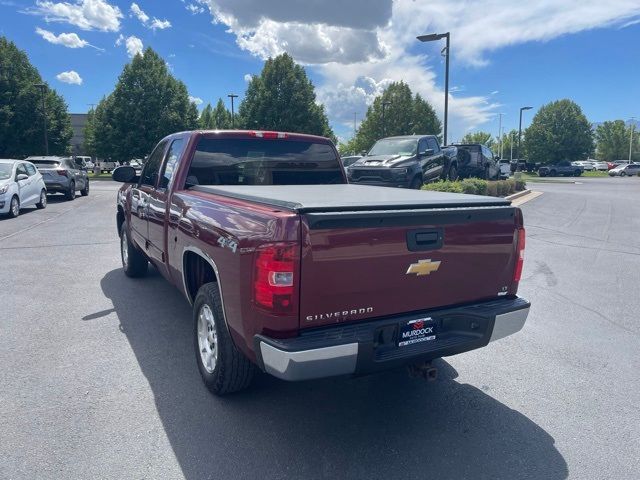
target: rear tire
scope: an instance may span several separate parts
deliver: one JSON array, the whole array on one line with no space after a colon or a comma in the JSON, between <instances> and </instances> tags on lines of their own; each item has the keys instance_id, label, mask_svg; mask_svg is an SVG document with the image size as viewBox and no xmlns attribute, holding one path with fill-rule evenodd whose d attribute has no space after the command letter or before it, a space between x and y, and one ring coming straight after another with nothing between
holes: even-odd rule
<instances>
[{"instance_id":1,"label":"rear tire","mask_svg":"<svg viewBox=\"0 0 640 480\"><path fill-rule=\"evenodd\" d=\"M9 212L8 213L9 217L14 218L18 217L20 212L20 202L18 197L14 195L11 199L10 204Z\"/></svg>"},{"instance_id":2,"label":"rear tire","mask_svg":"<svg viewBox=\"0 0 640 480\"><path fill-rule=\"evenodd\" d=\"M618 174L622 177L626 176L626 172L623 171Z\"/></svg>"},{"instance_id":3,"label":"rear tire","mask_svg":"<svg viewBox=\"0 0 640 480\"><path fill-rule=\"evenodd\" d=\"M423 183L422 179L419 177L415 177L412 181L410 185L410 189L419 189L422 187Z\"/></svg>"},{"instance_id":4,"label":"rear tire","mask_svg":"<svg viewBox=\"0 0 640 480\"><path fill-rule=\"evenodd\" d=\"M76 194L75 187L75 182L72 181L69 188L65 193L65 198L70 201L75 199Z\"/></svg>"},{"instance_id":5,"label":"rear tire","mask_svg":"<svg viewBox=\"0 0 640 480\"><path fill-rule=\"evenodd\" d=\"M556 176L556 172L555 170L551 170L549 173L549 176L554 177Z\"/></svg>"},{"instance_id":6,"label":"rear tire","mask_svg":"<svg viewBox=\"0 0 640 480\"><path fill-rule=\"evenodd\" d=\"M136 246L132 244L128 236L126 227L126 223L123 223L120 233L121 258L124 272L128 277L137 278L145 276L148 270L148 261Z\"/></svg>"},{"instance_id":7,"label":"rear tire","mask_svg":"<svg viewBox=\"0 0 640 480\"><path fill-rule=\"evenodd\" d=\"M47 201L46 190L43 189L42 191L41 189L40 200L36 205L36 206L38 209L42 209L46 208L47 204Z\"/></svg>"},{"instance_id":8,"label":"rear tire","mask_svg":"<svg viewBox=\"0 0 640 480\"><path fill-rule=\"evenodd\" d=\"M193 309L194 329L194 343L196 360L203 382L210 391L217 395L223 395L245 389L250 385L255 371L255 365L239 351L235 346L225 323L219 289L216 283L212 282L201 286L196 296Z\"/></svg>"},{"instance_id":9,"label":"rear tire","mask_svg":"<svg viewBox=\"0 0 640 480\"><path fill-rule=\"evenodd\" d=\"M85 188L80 191L82 192L80 192L82 196L88 196L89 194L89 189L90 189L89 185L89 181L87 178Z\"/></svg>"},{"instance_id":10,"label":"rear tire","mask_svg":"<svg viewBox=\"0 0 640 480\"><path fill-rule=\"evenodd\" d=\"M574 175L574 176L579 177L577 176L581 176L582 171L578 170L575 170Z\"/></svg>"}]
</instances>

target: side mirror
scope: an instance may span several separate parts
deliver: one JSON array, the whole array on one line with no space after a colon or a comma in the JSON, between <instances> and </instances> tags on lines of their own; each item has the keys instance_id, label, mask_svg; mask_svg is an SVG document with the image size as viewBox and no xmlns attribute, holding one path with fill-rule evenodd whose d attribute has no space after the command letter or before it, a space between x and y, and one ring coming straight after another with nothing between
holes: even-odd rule
<instances>
[{"instance_id":1,"label":"side mirror","mask_svg":"<svg viewBox=\"0 0 640 480\"><path fill-rule=\"evenodd\" d=\"M16 177L16 181L20 181L28 179L28 175L24 174L18 174Z\"/></svg>"},{"instance_id":2,"label":"side mirror","mask_svg":"<svg viewBox=\"0 0 640 480\"><path fill-rule=\"evenodd\" d=\"M113 170L112 175L112 179L115 181L125 183L133 183L137 178L136 173L134 168L130 166L119 166Z\"/></svg>"}]
</instances>

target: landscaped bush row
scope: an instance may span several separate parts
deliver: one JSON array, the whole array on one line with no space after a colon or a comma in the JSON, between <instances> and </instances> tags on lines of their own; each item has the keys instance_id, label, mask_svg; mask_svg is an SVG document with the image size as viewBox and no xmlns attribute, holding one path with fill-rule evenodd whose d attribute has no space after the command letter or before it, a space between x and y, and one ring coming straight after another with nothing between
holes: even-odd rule
<instances>
[{"instance_id":1,"label":"landscaped bush row","mask_svg":"<svg viewBox=\"0 0 640 480\"><path fill-rule=\"evenodd\" d=\"M503 197L525 189L527 184L523 181L517 181L513 179L490 181L474 178L469 178L459 181L441 181L424 185L421 189L425 190L445 192L461 193L494 196L499 197Z\"/></svg>"}]
</instances>

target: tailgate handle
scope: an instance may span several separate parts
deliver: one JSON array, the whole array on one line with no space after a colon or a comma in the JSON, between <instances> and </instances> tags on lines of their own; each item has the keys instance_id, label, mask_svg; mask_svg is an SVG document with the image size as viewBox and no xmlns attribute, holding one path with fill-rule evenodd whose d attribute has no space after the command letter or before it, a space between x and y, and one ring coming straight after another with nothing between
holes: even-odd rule
<instances>
[{"instance_id":1,"label":"tailgate handle","mask_svg":"<svg viewBox=\"0 0 640 480\"><path fill-rule=\"evenodd\" d=\"M410 251L417 251L437 249L441 248L443 244L443 229L431 229L427 230L413 230L407 232L407 246Z\"/></svg>"}]
</instances>

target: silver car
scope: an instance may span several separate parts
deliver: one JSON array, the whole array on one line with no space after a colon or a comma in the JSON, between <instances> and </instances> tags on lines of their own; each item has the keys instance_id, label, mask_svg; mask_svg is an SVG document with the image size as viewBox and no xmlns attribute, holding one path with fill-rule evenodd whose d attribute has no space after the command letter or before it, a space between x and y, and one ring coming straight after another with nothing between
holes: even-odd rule
<instances>
[{"instance_id":1,"label":"silver car","mask_svg":"<svg viewBox=\"0 0 640 480\"><path fill-rule=\"evenodd\" d=\"M76 191L80 191L82 196L87 196L89 193L89 180L86 169L80 164L77 165L71 157L43 156L36 157L28 157L28 160L34 164L43 176L48 193L64 193L66 200L73 200L76 195Z\"/></svg>"},{"instance_id":2,"label":"silver car","mask_svg":"<svg viewBox=\"0 0 640 480\"><path fill-rule=\"evenodd\" d=\"M47 203L46 188L41 174L38 172L33 164L29 162L11 159L0 159L0 214L7 214L11 217L16 217L20 214L20 209L29 206L35 206L40 209L45 208Z\"/></svg>"}]
</instances>

